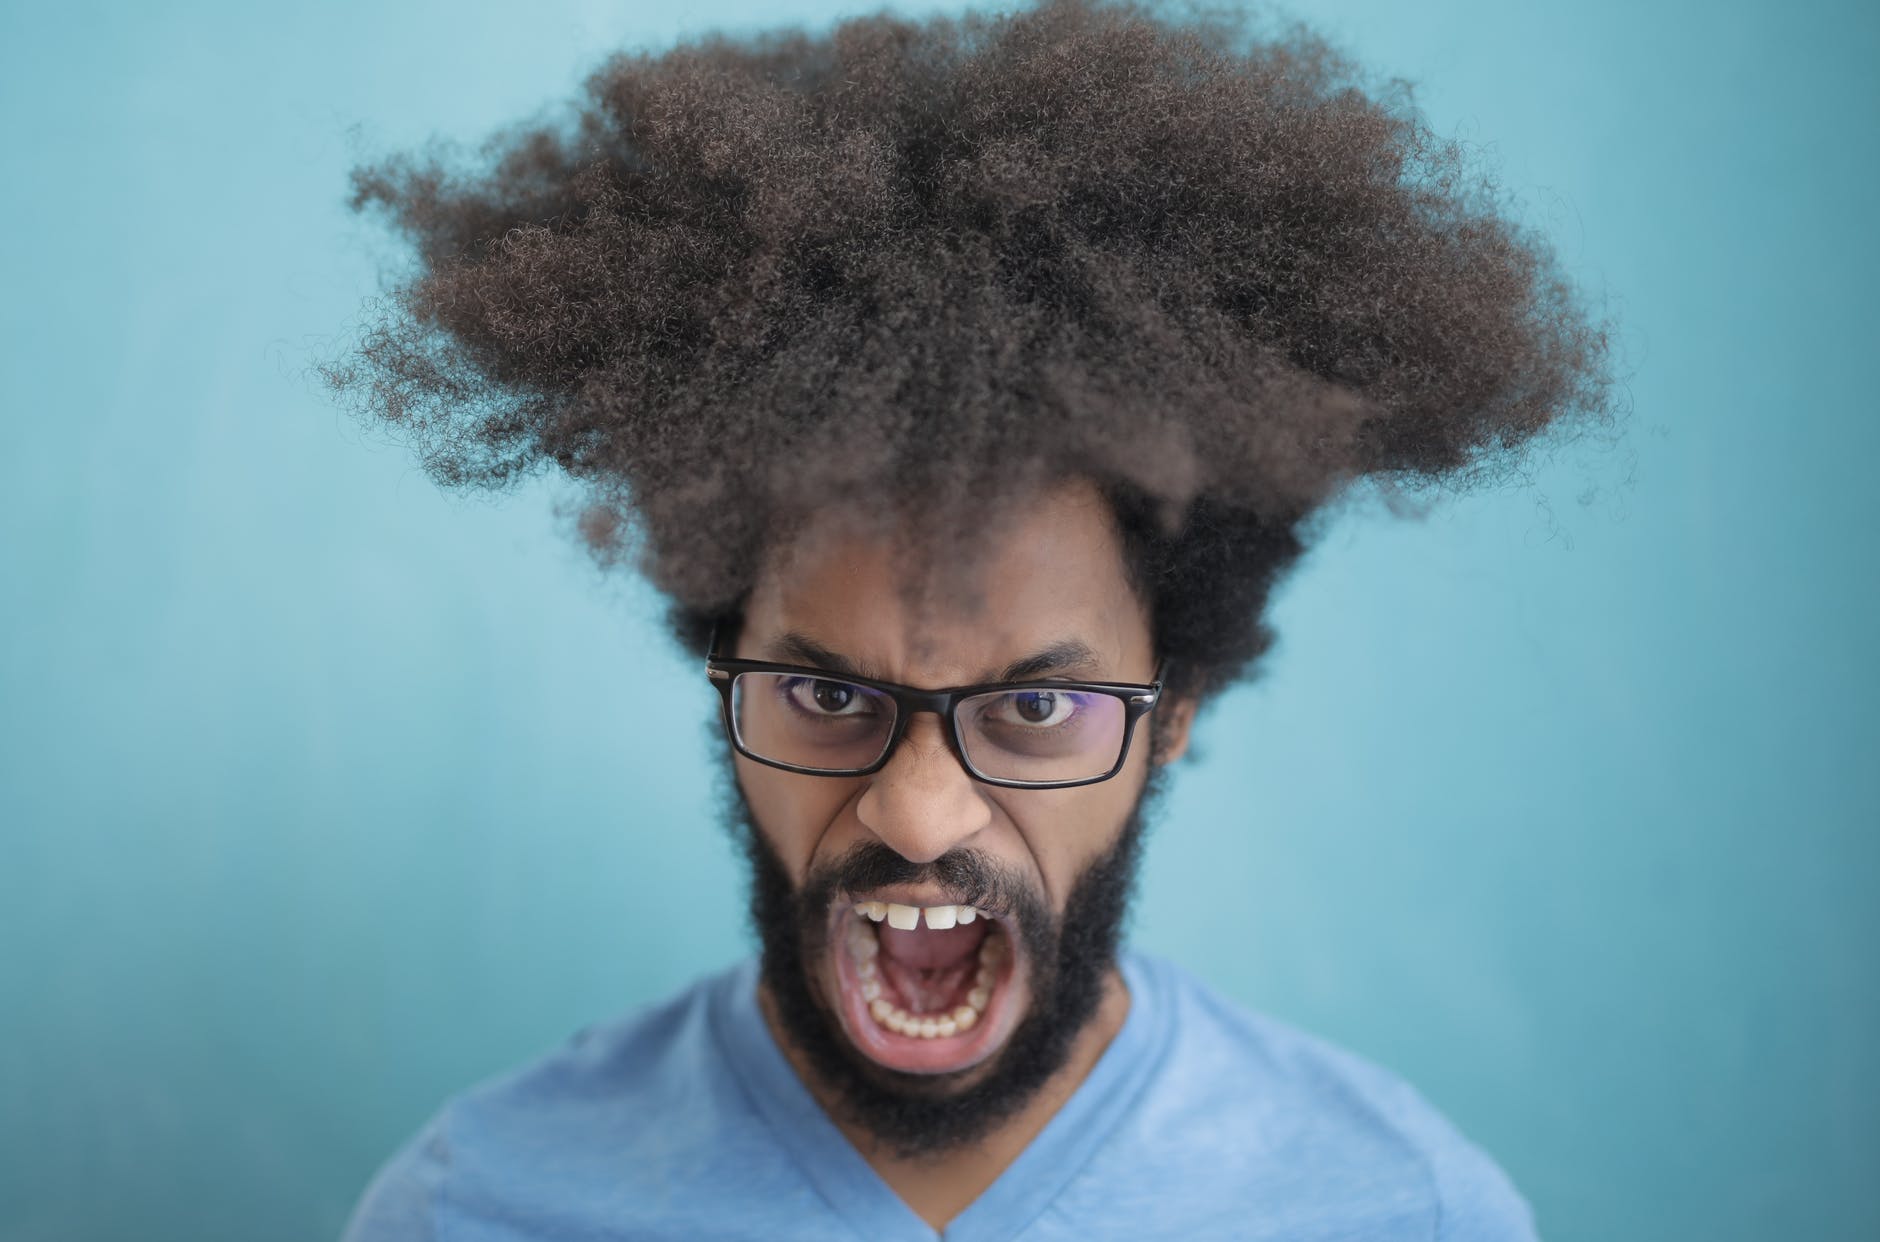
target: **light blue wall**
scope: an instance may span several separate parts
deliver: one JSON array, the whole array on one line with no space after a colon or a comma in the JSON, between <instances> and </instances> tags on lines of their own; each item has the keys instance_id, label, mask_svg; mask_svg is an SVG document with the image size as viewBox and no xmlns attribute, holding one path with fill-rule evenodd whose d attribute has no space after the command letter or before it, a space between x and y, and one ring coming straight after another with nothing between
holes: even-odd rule
<instances>
[{"instance_id":1,"label":"light blue wall","mask_svg":"<svg viewBox=\"0 0 1880 1242\"><path fill-rule=\"evenodd\" d=\"M371 1170L446 1094L744 951L740 875L712 818L703 740L711 693L659 636L643 589L601 581L563 537L544 486L490 504L443 498L403 456L336 413L303 372L371 289L384 241L341 208L352 159L442 134L470 139L561 96L605 49L758 18L767 6L715 3L676 27L677 6L338 3L7 4L0 12L0 343L0 1239L330 1239ZM1272 676L1220 704L1154 835L1136 932L1242 998L1405 1073L1508 1166L1554 1241L1866 1239L1880 1235L1876 977L1880 716L1876 703L1875 462L1877 12L1872 5L1339 0L1299 10L1374 65L1416 80L1436 128L1482 145L1576 276L1614 299L1636 412L1624 447L1557 458L1529 488L1470 498L1415 524L1366 513L1340 523L1283 593ZM645 685L651 715L627 711L628 684Z\"/></svg>"}]
</instances>

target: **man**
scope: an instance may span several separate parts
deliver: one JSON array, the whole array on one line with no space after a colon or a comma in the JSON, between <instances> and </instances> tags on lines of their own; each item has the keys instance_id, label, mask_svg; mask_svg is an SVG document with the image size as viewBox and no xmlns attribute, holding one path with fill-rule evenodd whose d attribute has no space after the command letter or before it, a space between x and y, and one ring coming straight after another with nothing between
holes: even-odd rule
<instances>
[{"instance_id":1,"label":"man","mask_svg":"<svg viewBox=\"0 0 1880 1242\"><path fill-rule=\"evenodd\" d=\"M1206 702L1267 649L1263 603L1325 505L1353 480L1455 482L1563 419L1605 414L1604 334L1578 316L1538 242L1472 206L1450 148L1352 86L1353 69L1305 31L1242 46L1231 23L1169 24L1142 8L1064 0L1002 19L851 20L821 40L794 34L615 59L594 75L574 128L513 133L476 173L396 160L359 174L358 202L382 205L417 244L424 264L331 378L414 439L440 481L493 484L551 460L591 491L581 530L603 560L628 550L672 600L671 626L718 692L735 836L749 857L759 958L655 1006L587 1029L544 1060L455 1097L385 1166L355 1212L350 1240L656 1237L1518 1239L1534 1236L1529 1210L1492 1161L1388 1073L1227 1002L1174 966L1118 947L1146 815Z\"/></svg>"}]
</instances>

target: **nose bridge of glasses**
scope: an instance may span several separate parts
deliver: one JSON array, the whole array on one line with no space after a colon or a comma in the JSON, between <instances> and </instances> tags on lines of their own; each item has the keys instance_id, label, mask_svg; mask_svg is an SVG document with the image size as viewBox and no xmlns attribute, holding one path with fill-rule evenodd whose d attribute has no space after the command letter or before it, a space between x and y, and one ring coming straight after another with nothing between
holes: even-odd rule
<instances>
[{"instance_id":1,"label":"nose bridge of glasses","mask_svg":"<svg viewBox=\"0 0 1880 1242\"><path fill-rule=\"evenodd\" d=\"M955 696L948 692L902 687L898 690L896 732L904 742L908 734L915 729L915 717L930 717L934 737L945 749L956 749L957 743L948 719L948 709Z\"/></svg>"},{"instance_id":2,"label":"nose bridge of glasses","mask_svg":"<svg viewBox=\"0 0 1880 1242\"><path fill-rule=\"evenodd\" d=\"M897 691L898 709L909 718L917 714L930 713L945 719L950 702L957 696L947 691L925 690L901 686Z\"/></svg>"}]
</instances>

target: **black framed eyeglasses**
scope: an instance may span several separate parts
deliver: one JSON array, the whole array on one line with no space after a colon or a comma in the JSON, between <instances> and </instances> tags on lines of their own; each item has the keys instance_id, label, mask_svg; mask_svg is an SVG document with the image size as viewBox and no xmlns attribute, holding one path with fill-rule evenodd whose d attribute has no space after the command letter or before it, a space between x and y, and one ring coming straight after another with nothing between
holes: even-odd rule
<instances>
[{"instance_id":1,"label":"black framed eyeglasses","mask_svg":"<svg viewBox=\"0 0 1880 1242\"><path fill-rule=\"evenodd\" d=\"M1165 662L1158 664L1153 684L1040 680L982 684L927 690L811 667L719 657L715 630L706 661L706 673L721 694L724 726L737 752L757 762L801 774L849 777L872 774L885 766L916 712L941 714L955 751L970 775L987 784L1015 788L1063 788L1102 782L1121 771L1137 724L1159 701Z\"/></svg>"}]
</instances>

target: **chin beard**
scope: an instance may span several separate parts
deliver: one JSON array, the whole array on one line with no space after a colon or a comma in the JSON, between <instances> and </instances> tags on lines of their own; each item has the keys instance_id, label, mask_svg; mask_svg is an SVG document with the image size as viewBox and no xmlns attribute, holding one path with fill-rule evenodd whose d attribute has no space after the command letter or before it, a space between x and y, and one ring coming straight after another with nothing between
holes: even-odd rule
<instances>
[{"instance_id":1,"label":"chin beard","mask_svg":"<svg viewBox=\"0 0 1880 1242\"><path fill-rule=\"evenodd\" d=\"M932 1157L979 1141L1021 1109L1069 1060L1076 1038L1095 1016L1114 960L1138 866L1146 810L1160 793L1165 769L1152 763L1148 780L1112 845L1077 876L1062 915L1053 915L1041 893L976 851L956 849L928 864L914 864L878 842L864 843L795 886L763 836L733 775L728 824L750 863L750 908L761 949L760 978L786 1040L806 1059L840 1114L904 1158ZM915 1074L882 1067L857 1049L811 981L811 966L826 949L829 905L836 892L932 880L958 891L997 895L1010 911L1030 967L1028 1008L1005 1042L986 1062L955 1073Z\"/></svg>"}]
</instances>

